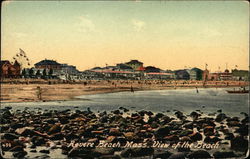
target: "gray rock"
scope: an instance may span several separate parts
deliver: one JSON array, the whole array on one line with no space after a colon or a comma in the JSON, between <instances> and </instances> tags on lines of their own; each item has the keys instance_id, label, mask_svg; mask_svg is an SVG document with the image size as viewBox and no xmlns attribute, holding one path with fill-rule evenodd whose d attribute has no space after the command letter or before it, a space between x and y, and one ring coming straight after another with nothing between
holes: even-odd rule
<instances>
[{"instance_id":1,"label":"gray rock","mask_svg":"<svg viewBox=\"0 0 250 159\"><path fill-rule=\"evenodd\" d=\"M177 152L179 153L175 153L171 155L168 159L185 159L186 153L184 152Z\"/></svg>"},{"instance_id":2,"label":"gray rock","mask_svg":"<svg viewBox=\"0 0 250 159\"><path fill-rule=\"evenodd\" d=\"M216 122L220 122L227 118L227 116L223 113L221 113L217 115L215 119Z\"/></svg>"},{"instance_id":3,"label":"gray rock","mask_svg":"<svg viewBox=\"0 0 250 159\"><path fill-rule=\"evenodd\" d=\"M15 152L14 151L13 156L17 158L22 158L27 155L27 152L25 151L17 151L19 152Z\"/></svg>"},{"instance_id":4,"label":"gray rock","mask_svg":"<svg viewBox=\"0 0 250 159\"><path fill-rule=\"evenodd\" d=\"M202 140L202 135L199 133L197 132L189 135L190 139L194 142L197 141Z\"/></svg>"},{"instance_id":5,"label":"gray rock","mask_svg":"<svg viewBox=\"0 0 250 159\"><path fill-rule=\"evenodd\" d=\"M89 149L76 147L76 148L71 149L68 153L68 157L80 157L82 155L87 155L91 153L91 151Z\"/></svg>"},{"instance_id":6,"label":"gray rock","mask_svg":"<svg viewBox=\"0 0 250 159\"><path fill-rule=\"evenodd\" d=\"M161 127L157 129L156 128L155 135L157 138L161 138L166 136L169 135L170 131L169 127L168 126L165 126Z\"/></svg>"},{"instance_id":7,"label":"gray rock","mask_svg":"<svg viewBox=\"0 0 250 159\"><path fill-rule=\"evenodd\" d=\"M242 136L238 136L234 138L230 141L231 143L231 149L239 151L246 152L248 148L248 140L247 140Z\"/></svg>"},{"instance_id":8,"label":"gray rock","mask_svg":"<svg viewBox=\"0 0 250 159\"><path fill-rule=\"evenodd\" d=\"M172 154L172 153L168 151L163 151L165 152L155 152L153 158L154 159L168 159Z\"/></svg>"},{"instance_id":9,"label":"gray rock","mask_svg":"<svg viewBox=\"0 0 250 159\"><path fill-rule=\"evenodd\" d=\"M214 158L230 158L237 157L237 155L232 151L226 151L224 152L218 151L213 154Z\"/></svg>"},{"instance_id":10,"label":"gray rock","mask_svg":"<svg viewBox=\"0 0 250 159\"><path fill-rule=\"evenodd\" d=\"M16 146L10 149L9 151L13 152L16 151L24 151L24 147L19 145L17 146Z\"/></svg>"},{"instance_id":11,"label":"gray rock","mask_svg":"<svg viewBox=\"0 0 250 159\"><path fill-rule=\"evenodd\" d=\"M114 153L114 149L112 148L98 148L100 147L96 148L93 150L92 149L92 153L94 153L98 155L96 156L109 155L113 155Z\"/></svg>"},{"instance_id":12,"label":"gray rock","mask_svg":"<svg viewBox=\"0 0 250 159\"><path fill-rule=\"evenodd\" d=\"M42 137L35 136L31 138L31 142L36 146L40 146L45 144L46 142L44 138Z\"/></svg>"},{"instance_id":13,"label":"gray rock","mask_svg":"<svg viewBox=\"0 0 250 159\"><path fill-rule=\"evenodd\" d=\"M197 151L191 152L188 156L189 159L195 159L208 158L212 158L208 152L204 150L199 150Z\"/></svg>"},{"instance_id":14,"label":"gray rock","mask_svg":"<svg viewBox=\"0 0 250 159\"><path fill-rule=\"evenodd\" d=\"M44 153L49 154L51 152L48 150L44 150L46 149L38 151L41 153Z\"/></svg>"},{"instance_id":15,"label":"gray rock","mask_svg":"<svg viewBox=\"0 0 250 159\"><path fill-rule=\"evenodd\" d=\"M20 137L18 135L11 133L5 133L3 136L4 139L11 140L17 139Z\"/></svg>"}]
</instances>

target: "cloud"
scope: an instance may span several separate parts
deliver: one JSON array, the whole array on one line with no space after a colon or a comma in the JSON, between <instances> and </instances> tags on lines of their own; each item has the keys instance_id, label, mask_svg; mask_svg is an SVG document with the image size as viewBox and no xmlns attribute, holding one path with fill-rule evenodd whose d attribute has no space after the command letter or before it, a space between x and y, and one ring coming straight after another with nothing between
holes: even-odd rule
<instances>
[{"instance_id":1,"label":"cloud","mask_svg":"<svg viewBox=\"0 0 250 159\"><path fill-rule=\"evenodd\" d=\"M91 19L88 18L88 16L81 16L77 18L79 19L77 20L79 20L76 26L77 26L77 30L81 32L92 32L96 31L95 25L94 24Z\"/></svg>"},{"instance_id":2,"label":"cloud","mask_svg":"<svg viewBox=\"0 0 250 159\"><path fill-rule=\"evenodd\" d=\"M145 27L146 23L140 20L133 19L132 21L132 25L133 25L135 31L139 32L143 30Z\"/></svg>"}]
</instances>

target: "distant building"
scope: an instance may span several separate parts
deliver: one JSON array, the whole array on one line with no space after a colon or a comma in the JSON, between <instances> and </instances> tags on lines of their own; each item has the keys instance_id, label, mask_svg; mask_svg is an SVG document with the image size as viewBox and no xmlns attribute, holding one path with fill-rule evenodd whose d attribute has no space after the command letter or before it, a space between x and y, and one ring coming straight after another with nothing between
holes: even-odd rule
<instances>
[{"instance_id":1,"label":"distant building","mask_svg":"<svg viewBox=\"0 0 250 159\"><path fill-rule=\"evenodd\" d=\"M189 80L190 78L190 76L187 70L177 70L176 72L175 70L176 79Z\"/></svg>"},{"instance_id":2,"label":"distant building","mask_svg":"<svg viewBox=\"0 0 250 159\"><path fill-rule=\"evenodd\" d=\"M65 64L61 64L61 69L63 74L70 74L71 75L79 73L79 72L76 68L76 66Z\"/></svg>"},{"instance_id":3,"label":"distant building","mask_svg":"<svg viewBox=\"0 0 250 159\"><path fill-rule=\"evenodd\" d=\"M140 67L136 69L136 71L143 72L147 69L146 68L142 66L140 66Z\"/></svg>"},{"instance_id":4,"label":"distant building","mask_svg":"<svg viewBox=\"0 0 250 159\"><path fill-rule=\"evenodd\" d=\"M138 68L143 67L143 63L137 60L132 60L124 64L131 67L132 68L134 69L132 70L137 70Z\"/></svg>"},{"instance_id":5,"label":"distant building","mask_svg":"<svg viewBox=\"0 0 250 159\"><path fill-rule=\"evenodd\" d=\"M230 71L226 69L224 72L220 72L208 73L207 80L215 81L219 81L223 80L221 81L233 80L233 78L232 73L228 72ZM204 76L204 73L203 74Z\"/></svg>"},{"instance_id":6,"label":"distant building","mask_svg":"<svg viewBox=\"0 0 250 159\"><path fill-rule=\"evenodd\" d=\"M189 72L190 76L190 80L202 80L203 71L201 69L197 68L192 68Z\"/></svg>"},{"instance_id":7,"label":"distant building","mask_svg":"<svg viewBox=\"0 0 250 159\"><path fill-rule=\"evenodd\" d=\"M114 71L118 69L118 67L114 66L107 66L102 69L105 70Z\"/></svg>"},{"instance_id":8,"label":"distant building","mask_svg":"<svg viewBox=\"0 0 250 159\"><path fill-rule=\"evenodd\" d=\"M46 60L43 60L35 64L35 68L40 69L50 69L57 70L61 70L62 66L61 64L53 60L49 60L45 59Z\"/></svg>"},{"instance_id":9,"label":"distant building","mask_svg":"<svg viewBox=\"0 0 250 159\"><path fill-rule=\"evenodd\" d=\"M222 80L232 80L233 79L232 76L232 72L231 74L227 68L224 72L220 73L219 74L219 79Z\"/></svg>"},{"instance_id":10,"label":"distant building","mask_svg":"<svg viewBox=\"0 0 250 159\"><path fill-rule=\"evenodd\" d=\"M175 74L173 73L159 72L148 72L150 73L145 73L145 78L148 79L175 79Z\"/></svg>"},{"instance_id":11,"label":"distant building","mask_svg":"<svg viewBox=\"0 0 250 159\"><path fill-rule=\"evenodd\" d=\"M1 73L1 78L15 78L20 77L21 69L21 68L20 64L16 61L15 60L14 64L12 64L7 60L3 60L5 61L0 61Z\"/></svg>"},{"instance_id":12,"label":"distant building","mask_svg":"<svg viewBox=\"0 0 250 159\"><path fill-rule=\"evenodd\" d=\"M158 72L158 73L162 70L153 66L148 66L146 67L145 68L145 72L149 73L150 72Z\"/></svg>"},{"instance_id":13,"label":"distant building","mask_svg":"<svg viewBox=\"0 0 250 159\"><path fill-rule=\"evenodd\" d=\"M209 73L207 80L214 81L219 81L220 79L220 74L218 73Z\"/></svg>"},{"instance_id":14,"label":"distant building","mask_svg":"<svg viewBox=\"0 0 250 159\"><path fill-rule=\"evenodd\" d=\"M245 81L249 80L249 71L245 70L239 70L236 69L232 70L232 75L234 80L245 80Z\"/></svg>"},{"instance_id":15,"label":"distant building","mask_svg":"<svg viewBox=\"0 0 250 159\"><path fill-rule=\"evenodd\" d=\"M66 64L61 64L53 60L49 60L45 59L35 64L35 71L38 70L41 72L44 72L40 70L44 70L47 72L49 78L62 78L69 79L74 76L79 74L79 72L76 68L75 66Z\"/></svg>"},{"instance_id":16,"label":"distant building","mask_svg":"<svg viewBox=\"0 0 250 159\"><path fill-rule=\"evenodd\" d=\"M125 64L119 63L121 64L117 64L116 67L117 67L119 71L131 71L132 73L133 69L133 68Z\"/></svg>"}]
</instances>

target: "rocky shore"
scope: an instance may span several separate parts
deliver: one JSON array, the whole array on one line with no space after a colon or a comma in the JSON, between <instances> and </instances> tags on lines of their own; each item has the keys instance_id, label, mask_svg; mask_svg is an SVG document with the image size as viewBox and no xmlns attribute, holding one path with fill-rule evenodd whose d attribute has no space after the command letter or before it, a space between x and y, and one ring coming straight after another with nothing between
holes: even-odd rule
<instances>
[{"instance_id":1,"label":"rocky shore","mask_svg":"<svg viewBox=\"0 0 250 159\"><path fill-rule=\"evenodd\" d=\"M232 117L228 116L221 110L209 114L205 114L198 109L190 113L185 113L177 110L173 111L168 111L173 115L167 115L164 113L156 113L144 110L134 112L122 107L116 110L109 112L104 111L100 112L93 112L89 109L85 110L63 110L59 111L53 110L43 110L39 108L31 111L28 107L23 110L14 110L10 107L5 107L0 110L1 116L1 154L3 158L82 158L86 159L99 158L107 159L132 158L176 159L187 158L245 158L248 148L248 136L249 116L245 113L239 113L239 117Z\"/></svg>"}]
</instances>

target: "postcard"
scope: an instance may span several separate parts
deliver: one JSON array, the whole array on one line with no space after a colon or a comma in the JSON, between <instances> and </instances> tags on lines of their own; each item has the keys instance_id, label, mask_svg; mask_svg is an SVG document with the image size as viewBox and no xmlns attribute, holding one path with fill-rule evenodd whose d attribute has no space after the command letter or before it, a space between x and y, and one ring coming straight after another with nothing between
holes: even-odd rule
<instances>
[{"instance_id":1,"label":"postcard","mask_svg":"<svg viewBox=\"0 0 250 159\"><path fill-rule=\"evenodd\" d=\"M161 159L226 158L247 158L249 154L249 18L249 3L245 1L88 1L16 1L2 1L1 28L1 67L0 150L1 158L44 158L64 159L71 158L94 159Z\"/></svg>"}]
</instances>

